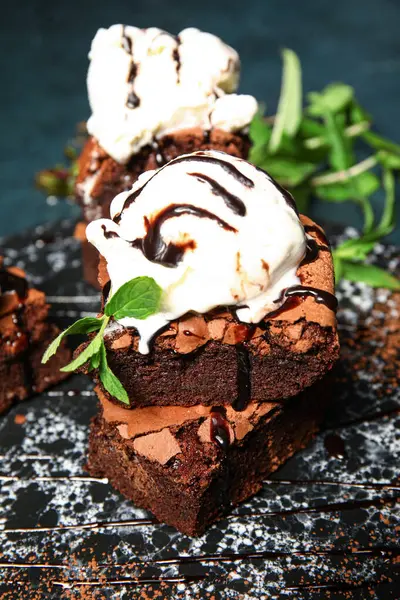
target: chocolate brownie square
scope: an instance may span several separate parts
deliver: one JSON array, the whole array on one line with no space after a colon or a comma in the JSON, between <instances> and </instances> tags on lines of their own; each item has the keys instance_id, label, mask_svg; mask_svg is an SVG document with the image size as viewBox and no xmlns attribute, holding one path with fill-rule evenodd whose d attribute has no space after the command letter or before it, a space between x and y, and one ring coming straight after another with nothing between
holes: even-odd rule
<instances>
[{"instance_id":1,"label":"chocolate brownie square","mask_svg":"<svg viewBox=\"0 0 400 600\"><path fill-rule=\"evenodd\" d=\"M200 404L208 406L215 404L216 397L219 405L232 405L240 410L250 401L260 402L292 397L322 378L333 367L339 356L339 345L336 325L333 264L330 248L322 229L305 216L301 220L306 231L314 241L311 247L319 251L313 261L306 257L297 272L302 285L315 291L315 295L291 297L276 314L269 315L257 326L240 322L233 313L222 308L203 315L189 314L170 324L169 328L156 337L149 355L138 353L138 336L136 330L114 323L106 331L105 340L109 365L127 391L132 407L176 405L189 406ZM106 285L108 278L105 262L101 260L99 279L102 286ZM111 400L110 395L103 389L94 371L94 376L104 394Z\"/></svg>"},{"instance_id":2,"label":"chocolate brownie square","mask_svg":"<svg viewBox=\"0 0 400 600\"><path fill-rule=\"evenodd\" d=\"M24 400L33 394L38 393L66 378L68 374L61 373L59 369L69 361L71 353L63 343L60 352L45 365L41 365L41 359L47 347L59 332L57 327L47 321L49 306L46 302L44 293L28 286L24 272L16 268L6 268L0 265L0 413L5 412L16 400Z\"/></svg>"},{"instance_id":3,"label":"chocolate brownie square","mask_svg":"<svg viewBox=\"0 0 400 600\"><path fill-rule=\"evenodd\" d=\"M306 446L316 432L323 417L328 400L327 387L323 382L287 402L251 402L243 412L236 412L230 407L215 406L219 400L216 395L214 406L197 405L190 408L173 406L139 408L129 411L110 402L97 387L101 411L92 421L89 446L88 470L92 476L108 478L112 486L140 507L150 510L158 520L173 526L189 536L197 536L231 509L259 491L265 478L279 467L293 454Z\"/></svg>"}]
</instances>

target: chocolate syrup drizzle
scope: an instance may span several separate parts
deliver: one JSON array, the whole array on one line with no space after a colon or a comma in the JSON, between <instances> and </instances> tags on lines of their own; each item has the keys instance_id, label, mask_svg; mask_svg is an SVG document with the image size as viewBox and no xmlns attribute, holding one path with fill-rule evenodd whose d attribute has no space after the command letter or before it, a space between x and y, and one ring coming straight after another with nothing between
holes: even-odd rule
<instances>
[{"instance_id":1,"label":"chocolate syrup drizzle","mask_svg":"<svg viewBox=\"0 0 400 600\"><path fill-rule=\"evenodd\" d=\"M206 163L219 165L223 170L232 176L243 185L250 188L254 187L254 182L249 178L242 174L235 166L221 158L213 157L201 152L198 152L191 156L181 156L169 161L168 166L182 162L206 162ZM126 209L132 204L148 184L166 165L164 165L141 187L127 197L121 210L122 211L113 217L114 222L119 223L123 212Z\"/></svg>"},{"instance_id":2,"label":"chocolate syrup drizzle","mask_svg":"<svg viewBox=\"0 0 400 600\"><path fill-rule=\"evenodd\" d=\"M178 83L180 83L180 74L181 66L180 49L181 41L179 36L173 36L177 43L177 46L173 51L172 55L174 60L176 64L177 82Z\"/></svg>"},{"instance_id":3,"label":"chocolate syrup drizzle","mask_svg":"<svg viewBox=\"0 0 400 600\"><path fill-rule=\"evenodd\" d=\"M147 233L143 239L134 240L131 244L133 247L140 248L147 260L160 264L167 267L176 267L182 258L185 250L185 245L166 244L162 238L161 233L161 228L166 220L186 214L193 215L199 218L206 218L217 222L219 226L228 231L236 232L236 229L217 216L204 209L190 205L175 205L173 204L160 212L152 223L148 223L148 228Z\"/></svg>"},{"instance_id":4,"label":"chocolate syrup drizzle","mask_svg":"<svg viewBox=\"0 0 400 600\"><path fill-rule=\"evenodd\" d=\"M337 298L332 294L330 292L309 286L297 285L283 290L279 298L274 303L285 303L285 301L293 297L306 297L308 296L313 297L316 302L325 305L335 313L338 305Z\"/></svg>"},{"instance_id":5,"label":"chocolate syrup drizzle","mask_svg":"<svg viewBox=\"0 0 400 600\"><path fill-rule=\"evenodd\" d=\"M119 237L118 233L114 231L108 231L105 225L102 225L101 227L104 233L104 237L107 239Z\"/></svg>"},{"instance_id":6,"label":"chocolate syrup drizzle","mask_svg":"<svg viewBox=\"0 0 400 600\"><path fill-rule=\"evenodd\" d=\"M137 75L138 67L135 63L133 59L133 52L132 41L130 37L126 33L126 26L123 26L122 35L122 47L126 53L130 55L131 59L131 63L127 81L130 85L130 90L126 102L126 106L131 109L137 108L140 104L140 99L134 91L134 81Z\"/></svg>"},{"instance_id":7,"label":"chocolate syrup drizzle","mask_svg":"<svg viewBox=\"0 0 400 600\"><path fill-rule=\"evenodd\" d=\"M225 411L224 407L214 407L210 415L210 437L213 442L218 445L221 449L225 451L228 449L230 440L229 428L228 423L224 415Z\"/></svg>"},{"instance_id":8,"label":"chocolate syrup drizzle","mask_svg":"<svg viewBox=\"0 0 400 600\"><path fill-rule=\"evenodd\" d=\"M237 196L233 194L227 190L214 179L204 174L197 172L192 172L187 175L195 177L198 181L207 183L211 186L212 194L222 198L228 208L229 208L236 214L242 217L246 215L246 207L243 201Z\"/></svg>"},{"instance_id":9,"label":"chocolate syrup drizzle","mask_svg":"<svg viewBox=\"0 0 400 600\"><path fill-rule=\"evenodd\" d=\"M221 167L225 172L229 174L246 187L250 188L254 188L254 182L240 171L231 163L221 158L207 155L201 151L199 151L190 156L180 156L170 162L169 164L176 164L182 162L202 162L210 164L215 164Z\"/></svg>"},{"instance_id":10,"label":"chocolate syrup drizzle","mask_svg":"<svg viewBox=\"0 0 400 600\"><path fill-rule=\"evenodd\" d=\"M276 187L282 195L286 202L294 211L298 216L299 214L295 200L293 196L284 188L265 170L259 167L254 166L256 169L268 177L271 181Z\"/></svg>"},{"instance_id":11,"label":"chocolate syrup drizzle","mask_svg":"<svg viewBox=\"0 0 400 600\"><path fill-rule=\"evenodd\" d=\"M301 266L313 262L318 256L320 251L331 251L327 245L321 245L313 238L308 238L306 244L306 254L304 258L301 263Z\"/></svg>"}]
</instances>

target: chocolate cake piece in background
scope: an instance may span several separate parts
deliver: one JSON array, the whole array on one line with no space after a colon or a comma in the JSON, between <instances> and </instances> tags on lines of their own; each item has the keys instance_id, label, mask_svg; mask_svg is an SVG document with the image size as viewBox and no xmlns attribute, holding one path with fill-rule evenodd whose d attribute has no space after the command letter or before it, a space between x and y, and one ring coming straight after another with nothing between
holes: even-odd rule
<instances>
[{"instance_id":1,"label":"chocolate cake piece in background","mask_svg":"<svg viewBox=\"0 0 400 600\"><path fill-rule=\"evenodd\" d=\"M150 510L159 520L175 527L183 533L192 536L199 536L211 525L235 506L259 491L265 478L279 467L293 454L307 445L317 431L328 404L329 386L321 382L312 388L285 403L250 403L243 412L217 406L218 399L216 395L214 406L172 407L151 407L129 411L108 401L97 387L102 411L92 421L89 446L88 470L93 477L106 477L114 487L138 506Z\"/></svg>"},{"instance_id":2,"label":"chocolate cake piece in background","mask_svg":"<svg viewBox=\"0 0 400 600\"><path fill-rule=\"evenodd\" d=\"M109 216L110 203L118 193L129 190L143 172L156 169L182 154L208 149L218 150L246 159L249 148L248 127L257 109L257 102L252 96L235 94L239 81L240 61L237 52L217 37L194 28L185 29L177 37L157 28L140 29L122 25L114 25L107 29L100 29L92 41L87 82L89 100L92 112L87 124L89 138L82 151L78 164L76 195L82 208L83 222L87 224L96 219ZM85 247L83 257L85 279L90 283L97 281L94 266L98 252L90 247Z\"/></svg>"},{"instance_id":3,"label":"chocolate cake piece in background","mask_svg":"<svg viewBox=\"0 0 400 600\"><path fill-rule=\"evenodd\" d=\"M60 352L45 365L41 364L42 355L59 332L58 328L53 324L47 322L49 307L46 303L44 293L33 288L29 288L23 271L13 267L5 268L0 258L0 413L4 412L16 401L25 399L33 394L38 393L66 378L68 374L60 372L60 368L69 362L71 352L63 343Z\"/></svg>"},{"instance_id":4,"label":"chocolate cake piece in background","mask_svg":"<svg viewBox=\"0 0 400 600\"><path fill-rule=\"evenodd\" d=\"M129 190L143 172L157 169L178 156L200 150L213 150L222 151L240 158L247 158L250 145L248 136L243 133L232 133L217 129L204 130L197 127L174 132L159 139L150 146L146 146L130 158L127 163L119 163L106 152L94 137L89 138L83 149L78 162L78 173L76 187L77 202L81 205L84 223L88 223L101 217L108 218L110 214L110 204L114 197L121 192Z\"/></svg>"},{"instance_id":5,"label":"chocolate cake piece in background","mask_svg":"<svg viewBox=\"0 0 400 600\"><path fill-rule=\"evenodd\" d=\"M323 230L307 217L301 216L303 226L313 242L309 241L309 251L299 268L297 274L303 287L320 290L322 296L318 298L308 296L293 298L274 315L268 316L256 326L238 321L233 312L215 310L205 315L187 315L174 322L154 339L152 351L148 356L138 352L138 335L135 329L127 328L115 323L106 331L105 340L110 367L126 388L132 407L155 405L177 405L190 406L198 404L212 405L218 397L218 404L244 407L249 400L260 402L295 396L321 378L330 370L338 359L339 348L334 301L334 276L331 252ZM100 262L99 279L102 286L106 285L108 277L105 261ZM104 395L111 399L100 383Z\"/></svg>"}]
</instances>

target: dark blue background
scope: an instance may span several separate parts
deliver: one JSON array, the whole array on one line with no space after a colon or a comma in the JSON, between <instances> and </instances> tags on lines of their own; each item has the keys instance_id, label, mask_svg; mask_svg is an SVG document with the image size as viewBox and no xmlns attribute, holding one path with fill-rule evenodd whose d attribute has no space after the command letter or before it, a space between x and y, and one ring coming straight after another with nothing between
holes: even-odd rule
<instances>
[{"instance_id":1,"label":"dark blue background","mask_svg":"<svg viewBox=\"0 0 400 600\"><path fill-rule=\"evenodd\" d=\"M374 116L377 129L400 142L399 98L400 94L400 2L396 0L256 0L199 0L195 2L178 0L84 1L71 0L61 3L38 0L8 3L3 9L0 26L0 87L1 130L0 155L2 180L0 234L11 233L31 225L69 215L74 208L62 202L51 208L41 193L33 189L32 183L35 172L60 160L64 143L74 130L76 122L88 117L85 78L90 42L98 27L123 22L144 27L154 25L176 33L190 25L216 33L240 52L242 63L242 89L266 101L271 113L275 110L281 77L280 48L286 45L299 53L302 62L305 90L318 89L333 80L342 80L354 86L362 103ZM328 204L318 208L315 214L337 221L358 222L356 210L349 206Z\"/></svg>"}]
</instances>

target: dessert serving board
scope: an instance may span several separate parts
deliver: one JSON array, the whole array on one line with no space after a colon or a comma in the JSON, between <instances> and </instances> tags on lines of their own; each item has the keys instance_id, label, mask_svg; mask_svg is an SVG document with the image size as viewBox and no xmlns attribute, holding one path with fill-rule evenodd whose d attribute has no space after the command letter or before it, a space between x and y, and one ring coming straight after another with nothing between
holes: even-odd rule
<instances>
[{"instance_id":1,"label":"dessert serving board","mask_svg":"<svg viewBox=\"0 0 400 600\"><path fill-rule=\"evenodd\" d=\"M0 421L0 597L5 600L19 598L51 599L61 598L142 599L155 598L210 599L329 598L400 598L400 577L398 573L400 517L397 501L400 490L398 473L399 457L400 394L399 389L400 295L342 281L338 291L342 360L336 372L333 404L320 433L312 443L267 480L261 492L211 528L202 538L192 539L161 523L114 492L105 480L88 477L85 468L89 418L96 412L96 402L90 379L76 375L40 396L15 406ZM79 242L72 237L75 223L65 220L0 242L6 264L22 267L33 285L46 291L54 320L63 328L79 317L97 313L100 295L82 281ZM377 246L372 260L398 274L400 264L399 251L394 246Z\"/></svg>"}]
</instances>

